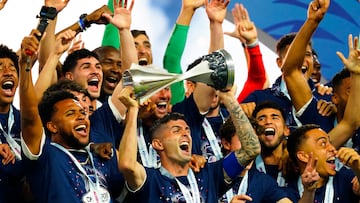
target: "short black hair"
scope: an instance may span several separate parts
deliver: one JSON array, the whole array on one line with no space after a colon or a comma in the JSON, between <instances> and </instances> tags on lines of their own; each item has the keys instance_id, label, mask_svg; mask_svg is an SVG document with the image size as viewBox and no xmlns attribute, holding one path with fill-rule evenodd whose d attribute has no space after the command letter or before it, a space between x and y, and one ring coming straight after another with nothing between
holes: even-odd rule
<instances>
[{"instance_id":1,"label":"short black hair","mask_svg":"<svg viewBox=\"0 0 360 203\"><path fill-rule=\"evenodd\" d=\"M101 46L99 47L98 47L91 52L95 52L93 53L97 54L99 61L102 62L104 60L105 56L105 54L111 51L112 51L116 52L121 53L120 50L112 46Z\"/></svg>"},{"instance_id":2,"label":"short black hair","mask_svg":"<svg viewBox=\"0 0 360 203\"><path fill-rule=\"evenodd\" d=\"M2 45L1 43L0 48L0 58L8 58L13 62L18 74L19 74L18 55L17 57L17 55L13 50L9 48L5 45Z\"/></svg>"},{"instance_id":3,"label":"short black hair","mask_svg":"<svg viewBox=\"0 0 360 203\"><path fill-rule=\"evenodd\" d=\"M284 35L277 41L276 46L276 51L278 55L279 56L283 55L287 46L291 44L294 39L296 35L296 33L294 32L290 33Z\"/></svg>"},{"instance_id":4,"label":"short black hair","mask_svg":"<svg viewBox=\"0 0 360 203\"><path fill-rule=\"evenodd\" d=\"M89 93L82 85L73 80L70 80L66 78L62 78L56 83L50 86L47 90L48 91L53 91L64 90L77 92L82 93L86 96L90 98L90 100L93 100L92 96Z\"/></svg>"},{"instance_id":5,"label":"short black hair","mask_svg":"<svg viewBox=\"0 0 360 203\"><path fill-rule=\"evenodd\" d=\"M305 124L307 125L302 125L302 126L295 129L288 137L286 147L289 157L286 166L286 174L284 174L287 181L298 180L300 173L301 173L299 165L296 154L299 149L301 145L307 138L305 135L307 132L313 129L317 129L321 127L319 125L311 124Z\"/></svg>"},{"instance_id":6,"label":"short black hair","mask_svg":"<svg viewBox=\"0 0 360 203\"><path fill-rule=\"evenodd\" d=\"M264 109L274 109L279 110L283 118L285 123L286 123L287 119L287 115L285 113L284 109L277 103L273 101L267 100L266 100L262 102L258 104L257 104L252 114L252 117L256 119L256 114L257 116L258 112Z\"/></svg>"},{"instance_id":7,"label":"short black hair","mask_svg":"<svg viewBox=\"0 0 360 203\"><path fill-rule=\"evenodd\" d=\"M331 81L331 82L334 92L337 92L339 87L342 83L343 80L350 77L350 75L351 75L349 70L345 68L343 69L339 72L335 74Z\"/></svg>"},{"instance_id":8,"label":"short black hair","mask_svg":"<svg viewBox=\"0 0 360 203\"><path fill-rule=\"evenodd\" d=\"M287 46L291 44L295 38L297 33L296 32L292 32L284 35L277 41L276 46L276 53L277 53L279 57L287 53L284 53ZM310 47L312 44L311 40L309 43Z\"/></svg>"},{"instance_id":9,"label":"short black hair","mask_svg":"<svg viewBox=\"0 0 360 203\"><path fill-rule=\"evenodd\" d=\"M232 137L236 134L236 129L230 116L220 128L220 139L224 139L229 142L231 142Z\"/></svg>"},{"instance_id":10,"label":"short black hair","mask_svg":"<svg viewBox=\"0 0 360 203\"><path fill-rule=\"evenodd\" d=\"M299 149L299 147L306 138L305 135L307 132L313 129L319 129L320 127L319 125L313 124L306 124L296 128L293 132L292 131L288 137L287 142L287 149L289 154L289 158L293 160L295 162L297 162L296 154Z\"/></svg>"},{"instance_id":11,"label":"short black hair","mask_svg":"<svg viewBox=\"0 0 360 203\"><path fill-rule=\"evenodd\" d=\"M100 61L98 55L95 53L86 49L81 49L73 52L67 56L62 67L62 73L64 76L66 72L70 72L73 71L77 64L78 60L85 58L88 58L93 57Z\"/></svg>"},{"instance_id":12,"label":"short black hair","mask_svg":"<svg viewBox=\"0 0 360 203\"><path fill-rule=\"evenodd\" d=\"M156 120L153 124L150 129L151 141L154 138L155 134L159 128L170 121L183 120L187 123L186 120L185 116L183 114L175 112L172 112L168 114L161 118Z\"/></svg>"},{"instance_id":13,"label":"short black hair","mask_svg":"<svg viewBox=\"0 0 360 203\"><path fill-rule=\"evenodd\" d=\"M38 105L39 113L43 125L45 130L46 135L50 136L50 132L47 130L46 126L47 122L51 120L52 115L58 110L56 109L55 108L55 104L60 101L67 99L72 99L77 100L77 99L73 94L66 90L48 91L47 89L43 94L42 98Z\"/></svg>"},{"instance_id":14,"label":"short black hair","mask_svg":"<svg viewBox=\"0 0 360 203\"><path fill-rule=\"evenodd\" d=\"M149 37L146 32L145 30L139 30L133 29L135 30L131 30L131 35L132 33L133 38L135 38L140 35L145 35L148 39Z\"/></svg>"}]
</instances>

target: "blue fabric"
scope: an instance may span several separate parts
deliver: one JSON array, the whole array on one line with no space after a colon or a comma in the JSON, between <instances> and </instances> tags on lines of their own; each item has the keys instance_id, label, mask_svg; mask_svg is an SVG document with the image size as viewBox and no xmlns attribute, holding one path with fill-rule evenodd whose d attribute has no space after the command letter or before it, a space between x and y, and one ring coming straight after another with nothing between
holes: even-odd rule
<instances>
[{"instance_id":1,"label":"blue fabric","mask_svg":"<svg viewBox=\"0 0 360 203\"><path fill-rule=\"evenodd\" d=\"M0 164L0 202L20 202L18 203L24 202L23 198L22 192L22 187L25 170L22 161L16 160L15 164L10 163L7 165ZM20 134L21 130L20 119L20 111L13 106L14 124L10 132L15 141L20 145ZM7 143L5 137L0 130L0 138L3 143ZM7 125L7 117L5 122ZM2 161L2 155L0 158ZM3 129L5 128L3 125Z\"/></svg>"},{"instance_id":2,"label":"blue fabric","mask_svg":"<svg viewBox=\"0 0 360 203\"><path fill-rule=\"evenodd\" d=\"M315 124L320 125L321 129L322 129L327 132L328 132L334 127L335 115L331 116L322 116L322 115L318 113L317 104L318 101L314 96L311 102L303 113L299 118L299 119L302 123L303 124Z\"/></svg>"},{"instance_id":3,"label":"blue fabric","mask_svg":"<svg viewBox=\"0 0 360 203\"><path fill-rule=\"evenodd\" d=\"M349 203L358 202L360 198L353 193L351 180L355 177L354 173L350 169L346 167L342 167L340 171L334 176L334 183L333 181L334 189L334 199L333 203ZM300 198L297 186L297 180L295 181L289 182L288 186L286 189L288 194L290 198L293 202L297 202ZM315 197L314 202L324 202L326 184L322 187L317 189L315 193Z\"/></svg>"},{"instance_id":4,"label":"blue fabric","mask_svg":"<svg viewBox=\"0 0 360 203\"><path fill-rule=\"evenodd\" d=\"M296 127L297 125L294 119L294 116L292 112L292 102L285 95L280 89L280 84L282 79L281 75L275 82L271 88L269 88L262 90L257 90L253 92L247 97L244 99L242 103L255 102L256 104L260 104L261 102L269 100L278 103L283 109L287 118L283 118L286 120L286 124L290 127Z\"/></svg>"},{"instance_id":5,"label":"blue fabric","mask_svg":"<svg viewBox=\"0 0 360 203\"><path fill-rule=\"evenodd\" d=\"M23 154L24 163L28 169L28 174L29 180L36 203L80 203L82 197L86 192L85 184L78 170L69 156L59 149L50 144L50 140L48 137L44 145L42 153L38 160L32 161L27 158ZM118 196L124 184L124 180L117 167L117 163L114 157L108 161L103 161L94 155L94 164L100 179L100 185L108 189L113 198ZM87 153L72 153L77 159L83 161L87 158ZM94 171L88 168L87 172L95 173Z\"/></svg>"},{"instance_id":6,"label":"blue fabric","mask_svg":"<svg viewBox=\"0 0 360 203\"><path fill-rule=\"evenodd\" d=\"M109 102L105 102L100 108L95 111L94 112L90 117L91 126L90 127L90 141L96 143L111 142L116 150L117 149L120 144L120 141L123 133L124 127L123 122L119 123L116 119L112 112L108 103Z\"/></svg>"},{"instance_id":7,"label":"blue fabric","mask_svg":"<svg viewBox=\"0 0 360 203\"><path fill-rule=\"evenodd\" d=\"M193 142L192 147L192 153L204 156L208 160L216 160L213 149L212 149L209 141L202 126L205 117L199 113L199 111L196 105L192 94L187 98L186 98L181 102L173 106L172 111L184 114L184 115L191 130L191 134ZM222 117L220 115L215 117L207 117L207 121L208 120L220 145L221 141L219 135L220 128L224 122ZM229 113L223 105L219 108L225 120L229 115Z\"/></svg>"},{"instance_id":8,"label":"blue fabric","mask_svg":"<svg viewBox=\"0 0 360 203\"><path fill-rule=\"evenodd\" d=\"M293 106L291 101L288 97L287 98L283 92L281 92L280 86L282 79L281 75L275 82L271 88L269 88L262 90L257 90L252 93L246 98L244 100L242 103L254 102L257 104L267 100L275 102L279 104L283 109L287 118L285 118L286 122L286 123L290 128L292 131L296 126L297 128L297 125L294 118L295 116L292 112L292 106ZM319 95L315 89L314 83L309 79L308 83L310 87L313 91L313 95L317 98L320 99L329 100L329 96L323 96ZM317 108L313 113L318 112Z\"/></svg>"},{"instance_id":9,"label":"blue fabric","mask_svg":"<svg viewBox=\"0 0 360 203\"><path fill-rule=\"evenodd\" d=\"M275 203L280 200L287 197L288 196L284 189L278 186L276 181L268 175L264 173L257 171L255 167L254 169L253 166L248 172L248 188L246 194L246 195L250 196L253 200L250 202L255 203ZM234 194L237 194L240 185L242 180L241 178L238 178L232 188ZM229 202L232 200L227 200L225 195L219 200L222 202Z\"/></svg>"},{"instance_id":10,"label":"blue fabric","mask_svg":"<svg viewBox=\"0 0 360 203\"><path fill-rule=\"evenodd\" d=\"M192 142L192 153L195 154L207 156L203 154L202 150L203 146L202 141L203 140L202 135L202 124L204 120L204 116L200 114L198 109L196 105L192 94L187 98L185 98L182 102L175 104L172 108L172 112L176 112L184 114L184 115L189 126L191 130Z\"/></svg>"},{"instance_id":11,"label":"blue fabric","mask_svg":"<svg viewBox=\"0 0 360 203\"><path fill-rule=\"evenodd\" d=\"M134 193L129 193L128 198L125 202L136 202L147 203L145 202L154 203L158 202L165 203L163 202L172 203L185 203L184 197L175 180L162 175L158 169L152 169L146 168L147 178L142 188L138 191ZM195 173L196 178L199 189L200 194L201 202L215 203L230 187L224 181L223 170L221 161L210 164L207 164L199 173ZM189 188L190 188L186 177L177 177L179 181L180 181Z\"/></svg>"},{"instance_id":12,"label":"blue fabric","mask_svg":"<svg viewBox=\"0 0 360 203\"><path fill-rule=\"evenodd\" d=\"M235 179L244 169L244 167L239 164L236 157L235 152L233 152L224 158L223 163L223 167L228 176L232 179Z\"/></svg>"},{"instance_id":13,"label":"blue fabric","mask_svg":"<svg viewBox=\"0 0 360 203\"><path fill-rule=\"evenodd\" d=\"M333 128L335 123L336 117L335 115L329 116L323 116L318 113L317 108L317 101L319 101L315 98L313 98L311 102L307 108L299 118L299 119L302 123L303 124L315 124L320 125L320 126L324 131L328 132ZM358 128L355 132L352 137L353 146L352 147L359 152L360 152L360 128Z\"/></svg>"}]
</instances>

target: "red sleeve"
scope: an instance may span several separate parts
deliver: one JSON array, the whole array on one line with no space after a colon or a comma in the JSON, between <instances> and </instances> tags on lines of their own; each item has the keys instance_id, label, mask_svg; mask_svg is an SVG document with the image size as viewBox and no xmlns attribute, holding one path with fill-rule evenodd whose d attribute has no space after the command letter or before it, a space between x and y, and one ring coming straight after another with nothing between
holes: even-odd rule
<instances>
[{"instance_id":1,"label":"red sleeve","mask_svg":"<svg viewBox=\"0 0 360 203\"><path fill-rule=\"evenodd\" d=\"M260 90L263 89L264 84L266 80L266 75L261 53L259 45L256 46L252 48L247 48L248 55L249 59L249 63L248 76L243 88L237 99L239 103L240 103L251 93L256 90Z\"/></svg>"}]
</instances>

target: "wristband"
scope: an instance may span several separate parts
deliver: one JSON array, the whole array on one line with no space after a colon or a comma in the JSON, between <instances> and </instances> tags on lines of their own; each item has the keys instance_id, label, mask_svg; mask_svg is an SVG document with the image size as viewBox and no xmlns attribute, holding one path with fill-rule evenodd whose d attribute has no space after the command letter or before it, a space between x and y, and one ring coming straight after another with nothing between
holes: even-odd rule
<instances>
[{"instance_id":1,"label":"wristband","mask_svg":"<svg viewBox=\"0 0 360 203\"><path fill-rule=\"evenodd\" d=\"M52 7L42 6L41 10L40 11L39 15L35 16L40 19L39 23L36 29L40 31L41 35L36 35L36 38L40 41L42 36L45 31L47 26L48 26L48 20L54 20L57 15L57 11L56 8Z\"/></svg>"},{"instance_id":2,"label":"wristband","mask_svg":"<svg viewBox=\"0 0 360 203\"><path fill-rule=\"evenodd\" d=\"M86 18L87 16L87 14L84 14L80 15L78 23L80 27L81 31L81 32L86 30L86 28L90 27L90 23L88 22Z\"/></svg>"},{"instance_id":3,"label":"wristband","mask_svg":"<svg viewBox=\"0 0 360 203\"><path fill-rule=\"evenodd\" d=\"M247 44L245 45L249 48L252 48L258 45L259 44L259 40L257 38L253 43L249 44Z\"/></svg>"},{"instance_id":4,"label":"wristband","mask_svg":"<svg viewBox=\"0 0 360 203\"><path fill-rule=\"evenodd\" d=\"M42 18L54 20L57 15L57 11L56 8L52 7L42 6L42 7L38 16L36 17L38 18Z\"/></svg>"}]
</instances>

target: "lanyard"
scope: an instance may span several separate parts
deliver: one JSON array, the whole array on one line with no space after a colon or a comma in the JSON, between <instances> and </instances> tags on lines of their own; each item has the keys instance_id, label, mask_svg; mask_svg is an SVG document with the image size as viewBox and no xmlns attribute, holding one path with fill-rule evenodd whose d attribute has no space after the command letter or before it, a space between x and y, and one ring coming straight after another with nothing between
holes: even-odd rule
<instances>
[{"instance_id":1,"label":"lanyard","mask_svg":"<svg viewBox=\"0 0 360 203\"><path fill-rule=\"evenodd\" d=\"M333 201L334 195L333 180L333 176L330 176L327 182L325 192L325 197L323 202L326 203L334 202ZM304 189L302 184L301 177L299 177L297 185L300 196L301 197L303 193Z\"/></svg>"},{"instance_id":2,"label":"lanyard","mask_svg":"<svg viewBox=\"0 0 360 203\"><path fill-rule=\"evenodd\" d=\"M261 156L262 155L258 155L255 160L255 163L257 170L266 174L266 170L265 165ZM285 185L285 180L283 176L282 177L282 172L280 171L279 170L277 178L277 182L280 187L284 187Z\"/></svg>"},{"instance_id":3,"label":"lanyard","mask_svg":"<svg viewBox=\"0 0 360 203\"><path fill-rule=\"evenodd\" d=\"M198 186L196 180L195 176L192 170L190 168L188 171L187 179L190 185L190 190L182 183L175 177L170 174L165 168L161 167L160 166L160 170L161 174L171 179L175 179L187 203L200 203L200 195Z\"/></svg>"},{"instance_id":4,"label":"lanyard","mask_svg":"<svg viewBox=\"0 0 360 203\"><path fill-rule=\"evenodd\" d=\"M239 195L242 194L246 194L248 187L248 170L247 170L243 178L242 179L240 184L238 190L237 194ZM228 201L229 203L232 199L234 195L233 189L232 188L226 192L227 203Z\"/></svg>"},{"instance_id":5,"label":"lanyard","mask_svg":"<svg viewBox=\"0 0 360 203\"><path fill-rule=\"evenodd\" d=\"M0 129L4 136L11 149L14 153L17 160L21 160L21 146L9 135L12 133L10 133L15 121L14 122L13 108L14 107L10 106L8 122L8 132L7 132L3 129L2 125L0 125Z\"/></svg>"},{"instance_id":6,"label":"lanyard","mask_svg":"<svg viewBox=\"0 0 360 203\"><path fill-rule=\"evenodd\" d=\"M150 168L158 168L157 154L156 152L150 144L149 149L147 147L144 136L143 129L141 122L140 123L138 129L138 148L140 156L143 166Z\"/></svg>"},{"instance_id":7,"label":"lanyard","mask_svg":"<svg viewBox=\"0 0 360 203\"><path fill-rule=\"evenodd\" d=\"M216 160L220 160L223 156L221 152L221 150L215 135L211 126L209 122L205 116L202 126L205 132L206 136L209 141L211 147L213 151L216 158Z\"/></svg>"},{"instance_id":8,"label":"lanyard","mask_svg":"<svg viewBox=\"0 0 360 203\"><path fill-rule=\"evenodd\" d=\"M88 153L92 167L94 170L95 184L93 181L88 175L85 170L81 165L77 159L75 158L73 154L72 154L66 149L62 146L56 143L51 142L51 146L52 145L57 148L64 152L67 156L68 155L71 160L72 160L76 167L83 175L86 179L85 181L84 179L85 184L89 186L90 191L95 191L100 187L99 182L99 178L97 174L95 169L93 157L91 153L87 150L85 151Z\"/></svg>"}]
</instances>

